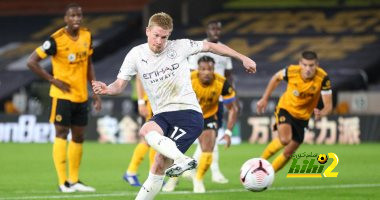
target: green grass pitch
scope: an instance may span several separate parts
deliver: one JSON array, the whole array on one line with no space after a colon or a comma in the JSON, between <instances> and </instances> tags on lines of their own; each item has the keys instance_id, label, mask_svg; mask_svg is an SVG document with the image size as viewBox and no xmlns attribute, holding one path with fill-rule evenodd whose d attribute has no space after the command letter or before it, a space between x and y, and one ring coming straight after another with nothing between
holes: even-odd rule
<instances>
[{"instance_id":1,"label":"green grass pitch","mask_svg":"<svg viewBox=\"0 0 380 200\"><path fill-rule=\"evenodd\" d=\"M239 173L240 167L248 158L259 157L265 145L245 144L234 146L227 150L220 146L220 165L222 171L230 181L228 184L215 184L210 181L210 172L205 176L206 194L192 194L192 183L182 178L174 193L160 193L155 199L162 200L194 199L205 200L214 200L277 199L380 199L380 144L375 143L355 145L304 145L296 152L336 153L339 158L339 165L333 170L340 173L337 178L285 178L289 167L289 163L277 174L273 185L269 190L258 193L245 191L239 181ZM139 188L129 186L121 178L126 168L135 145L121 145L102 144L87 142L84 146L84 156L82 162L80 175L81 180L97 189L96 193L85 193L63 194L58 192L57 181L51 154L52 144L22 144L0 143L0 200L33 199L104 199L108 200L129 199L134 199ZM139 171L139 179L143 182L147 176L148 164L148 159L144 159ZM194 150L194 146L188 152L189 156ZM331 158L326 164L332 163Z\"/></svg>"}]
</instances>

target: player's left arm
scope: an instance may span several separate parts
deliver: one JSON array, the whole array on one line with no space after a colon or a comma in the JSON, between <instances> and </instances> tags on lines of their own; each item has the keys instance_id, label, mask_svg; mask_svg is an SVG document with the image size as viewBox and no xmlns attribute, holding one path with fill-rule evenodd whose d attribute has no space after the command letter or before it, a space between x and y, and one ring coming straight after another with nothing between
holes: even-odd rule
<instances>
[{"instance_id":1,"label":"player's left arm","mask_svg":"<svg viewBox=\"0 0 380 200\"><path fill-rule=\"evenodd\" d=\"M255 73L256 71L256 64L253 60L246 56L223 44L219 43L214 43L206 41L203 41L203 46L202 51L210 52L224 56L227 56L232 57L239 60L243 63L243 65L248 73Z\"/></svg>"},{"instance_id":2,"label":"player's left arm","mask_svg":"<svg viewBox=\"0 0 380 200\"><path fill-rule=\"evenodd\" d=\"M148 114L147 103L145 99L145 91L144 89L140 78L139 75L136 75L136 89L138 100L138 111L141 117L147 118Z\"/></svg>"},{"instance_id":3,"label":"player's left arm","mask_svg":"<svg viewBox=\"0 0 380 200\"><path fill-rule=\"evenodd\" d=\"M223 101L228 111L227 126L223 138L226 142L226 148L230 147L231 142L232 130L236 122L238 113L238 107L236 99L236 93L232 86L230 85L228 81L225 81L223 86L222 93Z\"/></svg>"},{"instance_id":4,"label":"player's left arm","mask_svg":"<svg viewBox=\"0 0 380 200\"><path fill-rule=\"evenodd\" d=\"M96 81L95 72L92 61L91 56L89 56L88 59L88 66L87 75L87 79L91 86L92 81ZM93 105L96 111L100 111L101 109L101 105L102 105L100 96L98 95L93 91L93 96L92 94L93 101Z\"/></svg>"},{"instance_id":5,"label":"player's left arm","mask_svg":"<svg viewBox=\"0 0 380 200\"><path fill-rule=\"evenodd\" d=\"M322 83L321 94L324 107L320 110L316 108L314 110L315 119L317 120L321 118L322 117L326 116L331 113L332 109L332 94L331 83L328 76L326 76L323 81Z\"/></svg>"}]
</instances>

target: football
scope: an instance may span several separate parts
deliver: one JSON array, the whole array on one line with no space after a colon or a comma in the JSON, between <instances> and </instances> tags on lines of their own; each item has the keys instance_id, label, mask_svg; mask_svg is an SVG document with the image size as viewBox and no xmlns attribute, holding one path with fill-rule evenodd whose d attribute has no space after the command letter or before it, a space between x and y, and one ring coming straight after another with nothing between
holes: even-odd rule
<instances>
[{"instance_id":1,"label":"football","mask_svg":"<svg viewBox=\"0 0 380 200\"><path fill-rule=\"evenodd\" d=\"M273 168L271 164L266 160L261 158L252 158L254 159L247 160L242 166L240 170L240 180L242 184L247 190L257 192L263 191L270 187L274 181L274 177L275 173Z\"/></svg>"},{"instance_id":2,"label":"football","mask_svg":"<svg viewBox=\"0 0 380 200\"><path fill-rule=\"evenodd\" d=\"M317 159L320 164L325 164L326 163L328 159L326 155L327 154L319 154Z\"/></svg>"}]
</instances>

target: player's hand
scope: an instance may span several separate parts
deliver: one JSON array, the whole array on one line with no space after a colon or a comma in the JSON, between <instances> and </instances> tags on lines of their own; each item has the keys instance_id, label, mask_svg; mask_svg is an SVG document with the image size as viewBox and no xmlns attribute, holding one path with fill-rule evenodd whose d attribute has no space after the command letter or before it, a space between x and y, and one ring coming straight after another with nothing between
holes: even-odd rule
<instances>
[{"instance_id":1,"label":"player's hand","mask_svg":"<svg viewBox=\"0 0 380 200\"><path fill-rule=\"evenodd\" d=\"M91 81L92 87L95 94L104 95L108 94L107 93L107 85L104 83L100 81Z\"/></svg>"},{"instance_id":2,"label":"player's hand","mask_svg":"<svg viewBox=\"0 0 380 200\"><path fill-rule=\"evenodd\" d=\"M225 140L226 141L225 145L225 149L229 148L231 144L231 137L229 135L225 134L224 135L220 140L221 142L221 140Z\"/></svg>"},{"instance_id":3,"label":"player's hand","mask_svg":"<svg viewBox=\"0 0 380 200\"><path fill-rule=\"evenodd\" d=\"M139 115L145 118L146 118L148 114L148 110L146 105L144 104L140 104L139 103L138 108Z\"/></svg>"},{"instance_id":4,"label":"player's hand","mask_svg":"<svg viewBox=\"0 0 380 200\"><path fill-rule=\"evenodd\" d=\"M267 105L268 101L262 98L257 102L257 113L259 114L263 114L265 112Z\"/></svg>"},{"instance_id":5,"label":"player's hand","mask_svg":"<svg viewBox=\"0 0 380 200\"><path fill-rule=\"evenodd\" d=\"M242 59L243 64L246 69L247 72L250 73L255 73L256 71L256 63L251 59L247 57L244 57L243 61Z\"/></svg>"},{"instance_id":6,"label":"player's hand","mask_svg":"<svg viewBox=\"0 0 380 200\"><path fill-rule=\"evenodd\" d=\"M96 111L99 112L101 109L101 99L98 95L94 94L93 97L93 105Z\"/></svg>"},{"instance_id":7,"label":"player's hand","mask_svg":"<svg viewBox=\"0 0 380 200\"><path fill-rule=\"evenodd\" d=\"M57 87L65 93L70 92L70 85L65 82L58 79L53 78L51 81L51 84L55 85Z\"/></svg>"},{"instance_id":8,"label":"player's hand","mask_svg":"<svg viewBox=\"0 0 380 200\"><path fill-rule=\"evenodd\" d=\"M314 112L315 120L319 120L321 117L321 111L319 109L315 108L314 107Z\"/></svg>"}]
</instances>

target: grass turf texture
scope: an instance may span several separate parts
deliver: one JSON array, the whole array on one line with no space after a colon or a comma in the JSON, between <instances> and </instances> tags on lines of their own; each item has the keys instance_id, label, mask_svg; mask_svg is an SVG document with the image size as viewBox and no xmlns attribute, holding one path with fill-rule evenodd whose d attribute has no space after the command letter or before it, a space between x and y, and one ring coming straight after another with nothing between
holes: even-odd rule
<instances>
[{"instance_id":1,"label":"grass turf texture","mask_svg":"<svg viewBox=\"0 0 380 200\"><path fill-rule=\"evenodd\" d=\"M160 193L155 199L200 199L204 200L239 199L282 199L286 198L301 199L380 199L380 175L379 171L380 161L378 154L380 150L380 144L374 144L348 145L302 145L297 153L307 152L320 153L326 153L333 152L339 156L339 164L332 172L339 172L338 178L285 178L290 166L290 162L278 173L270 190L258 193L245 191L239 181L240 166L247 160L254 157L259 157L265 146L261 145L245 144L234 146L227 150L220 146L220 162L221 170L230 181L228 184L216 184L211 182L210 171L205 178L206 194L192 194L192 182L180 178L180 183L174 193ZM102 144L87 142L84 146L84 155L81 166L80 179L98 190L94 193L83 193L63 194L58 191L57 180L51 154L52 144L20 144L4 143L0 144L0 200L11 199L110 199L114 200L123 199L133 199L140 188L130 186L121 178L131 157L134 145L120 145ZM147 156L139 169L139 179L143 183L147 175L148 163ZM190 156L194 150L194 146L187 152ZM327 166L331 163L333 159L328 159Z\"/></svg>"}]
</instances>

